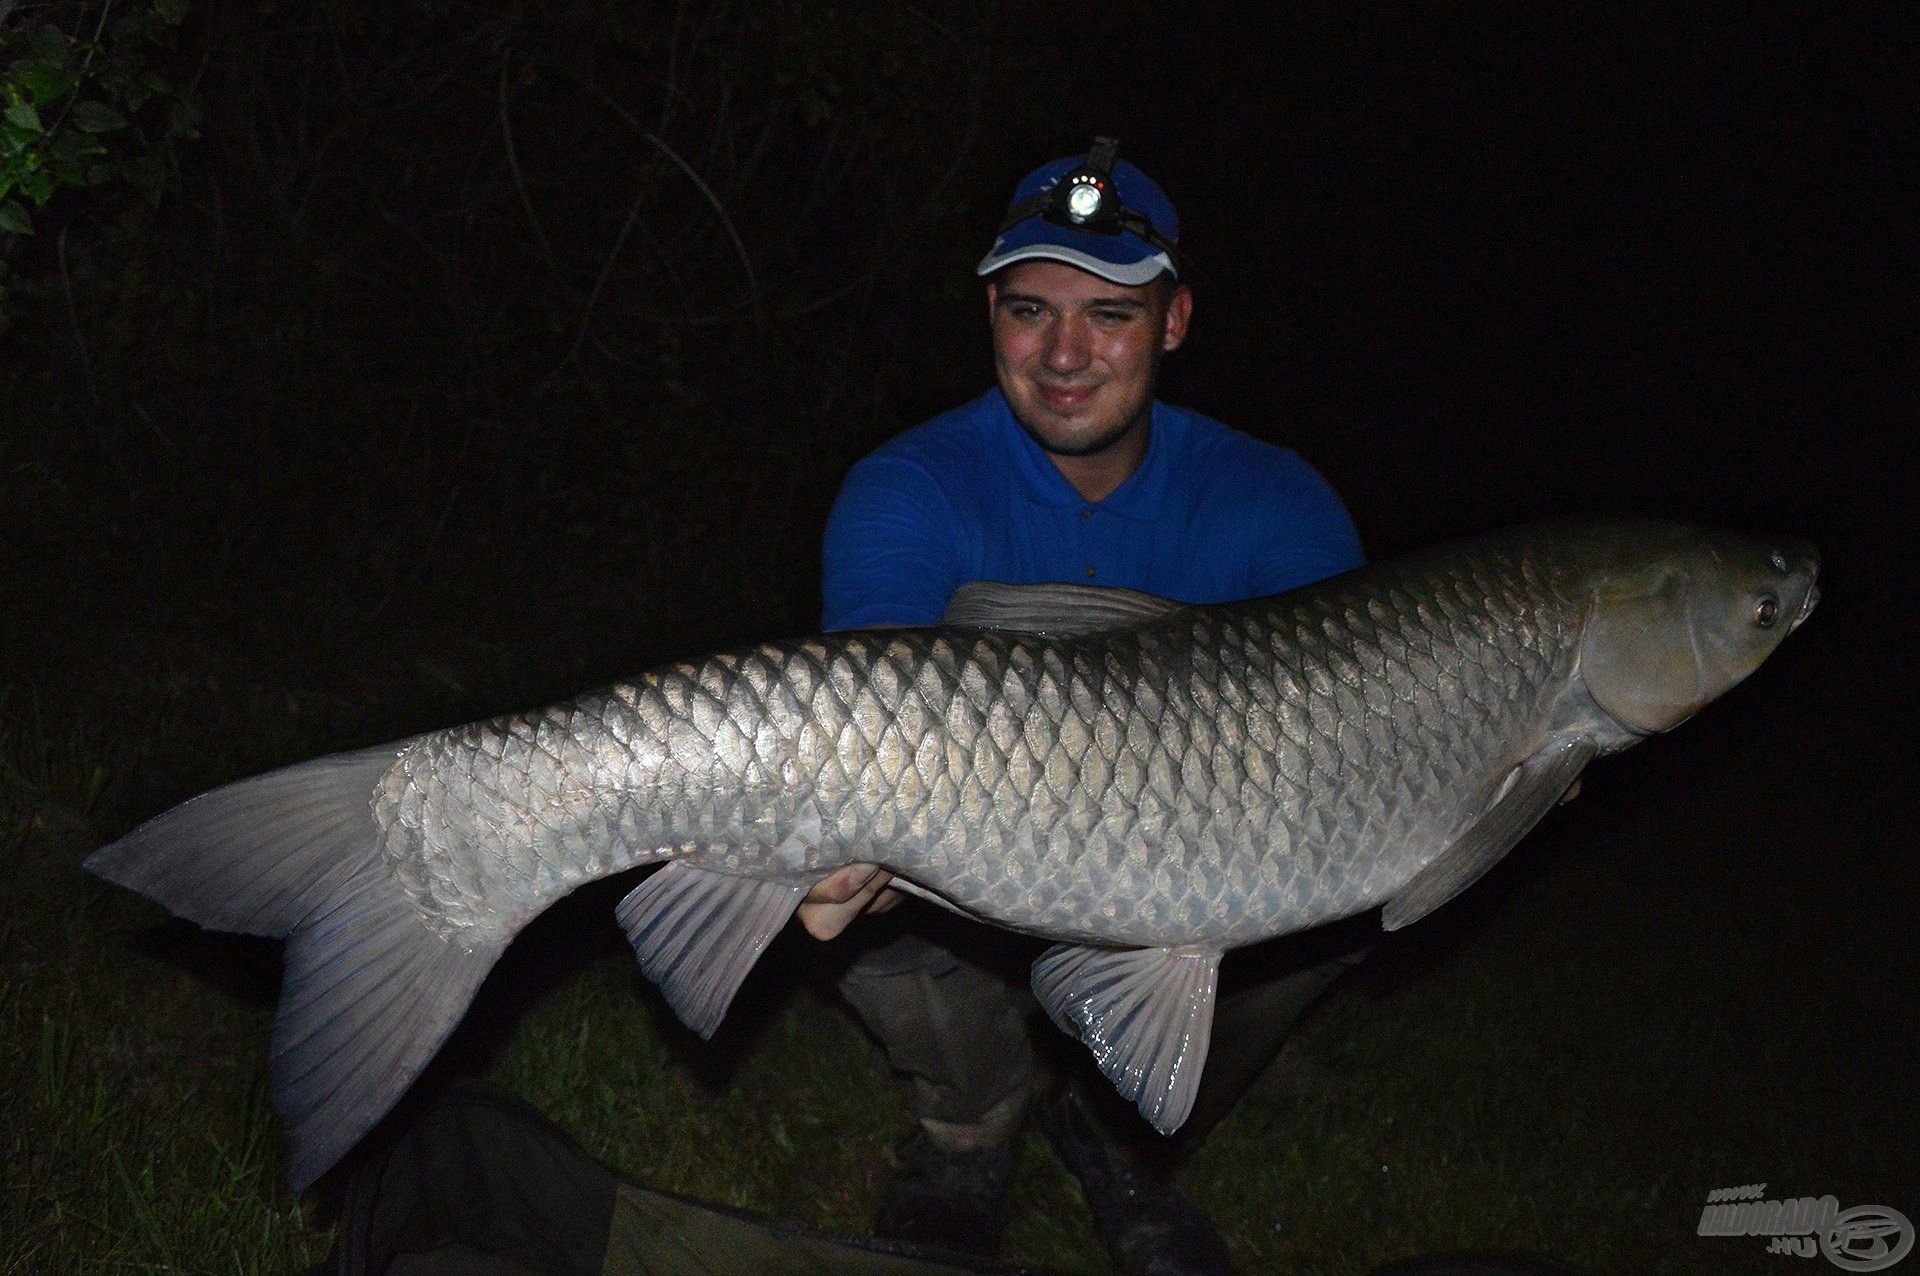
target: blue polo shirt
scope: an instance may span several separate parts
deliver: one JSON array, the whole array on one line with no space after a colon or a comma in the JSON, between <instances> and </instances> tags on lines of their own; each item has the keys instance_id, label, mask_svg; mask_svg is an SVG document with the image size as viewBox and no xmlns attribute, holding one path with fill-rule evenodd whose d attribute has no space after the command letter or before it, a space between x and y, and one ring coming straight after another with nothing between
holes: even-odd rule
<instances>
[{"instance_id":1,"label":"blue polo shirt","mask_svg":"<svg viewBox=\"0 0 1920 1276\"><path fill-rule=\"evenodd\" d=\"M1019 425L998 388L891 440L855 466L844 482L829 519L824 550L824 630L937 623L959 586L979 579L1013 583L1072 582L1125 587L1191 603L1231 601L1280 593L1363 564L1362 549L1349 515L1326 481L1293 451L1260 442L1190 410L1154 402L1149 451L1140 469L1103 501L1087 502Z\"/></svg>"}]
</instances>

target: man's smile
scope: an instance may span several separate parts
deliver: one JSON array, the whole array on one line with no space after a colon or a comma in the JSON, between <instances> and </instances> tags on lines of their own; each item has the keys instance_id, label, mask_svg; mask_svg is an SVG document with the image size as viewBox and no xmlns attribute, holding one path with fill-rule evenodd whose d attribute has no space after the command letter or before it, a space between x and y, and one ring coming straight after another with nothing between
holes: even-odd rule
<instances>
[{"instance_id":1,"label":"man's smile","mask_svg":"<svg viewBox=\"0 0 1920 1276\"><path fill-rule=\"evenodd\" d=\"M1037 392L1045 405L1056 413L1066 414L1085 403L1098 389L1098 385L1055 385L1044 383L1035 383Z\"/></svg>"}]
</instances>

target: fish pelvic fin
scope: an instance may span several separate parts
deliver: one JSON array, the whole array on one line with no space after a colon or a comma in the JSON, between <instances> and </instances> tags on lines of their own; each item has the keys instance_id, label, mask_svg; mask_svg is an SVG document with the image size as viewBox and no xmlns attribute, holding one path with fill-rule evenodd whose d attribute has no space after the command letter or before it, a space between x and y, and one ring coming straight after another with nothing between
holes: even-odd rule
<instances>
[{"instance_id":1,"label":"fish pelvic fin","mask_svg":"<svg viewBox=\"0 0 1920 1276\"><path fill-rule=\"evenodd\" d=\"M381 857L372 810L373 789L403 748L393 745L322 758L224 786L152 819L84 862L89 871L152 898L174 913L207 928L287 938L282 993L270 1040L272 1100L289 1127L291 1184L301 1190L335 1164L399 1099L458 1022L509 937L460 934L449 940L431 931Z\"/></svg>"},{"instance_id":2,"label":"fish pelvic fin","mask_svg":"<svg viewBox=\"0 0 1920 1276\"><path fill-rule=\"evenodd\" d=\"M1100 1069L1160 1133L1171 1134L1182 1125L1191 1111L1208 1050L1221 951L1188 946L1119 950L1062 944L1051 949L1035 963L1031 980L1035 994L1057 1026L1088 1044Z\"/></svg>"},{"instance_id":3,"label":"fish pelvic fin","mask_svg":"<svg viewBox=\"0 0 1920 1276\"><path fill-rule=\"evenodd\" d=\"M635 950L643 973L658 986L680 1020L705 1040L713 1035L749 971L798 906L809 885L731 876L676 861L659 869L620 901L616 914Z\"/></svg>"},{"instance_id":4,"label":"fish pelvic fin","mask_svg":"<svg viewBox=\"0 0 1920 1276\"><path fill-rule=\"evenodd\" d=\"M1383 909L1382 928L1391 932L1419 920L1464 891L1503 858L1550 810L1595 755L1596 747L1591 740L1557 741L1521 763L1509 788L1468 831L1427 864Z\"/></svg>"}]
</instances>

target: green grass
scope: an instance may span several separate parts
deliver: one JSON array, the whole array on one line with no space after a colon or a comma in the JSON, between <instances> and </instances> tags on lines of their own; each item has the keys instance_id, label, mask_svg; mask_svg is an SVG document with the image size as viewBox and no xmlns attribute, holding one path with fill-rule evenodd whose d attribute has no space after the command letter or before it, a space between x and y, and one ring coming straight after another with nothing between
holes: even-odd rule
<instances>
[{"instance_id":1,"label":"green grass","mask_svg":"<svg viewBox=\"0 0 1920 1276\"><path fill-rule=\"evenodd\" d=\"M1707 723L1595 769L1583 796L1487 883L1427 924L1387 940L1299 1031L1274 1069L1197 1154L1184 1176L1249 1271L1360 1272L1408 1256L1476 1248L1550 1255L1597 1272L1778 1271L1759 1240L1694 1236L1708 1190L1750 1182L1916 1212L1905 1010L1895 949L1901 908L1854 910L1840 931L1819 920L1861 884L1844 873L1808 872L1806 838L1826 830L1818 853L1846 861L1872 825L1842 832L1802 808L1807 779L1751 772L1779 707L1756 695L1728 706L1717 733ZM216 668L218 717L208 717L203 686L148 679L135 702L45 704L15 693L0 711L0 1062L5 1086L0 1270L11 1273L103 1271L294 1272L327 1252L326 1221L285 1188L282 1133L266 1101L264 1057L277 962L273 944L199 933L78 871L85 852L186 793L281 760L351 743L326 709L290 710L284 698L243 693L244 676ZM461 1058L569 1128L589 1151L645 1183L846 1233L863 1233L911 1116L876 1047L805 980L782 976L809 960L808 943L782 940L713 1047L692 1041L638 976L599 900L553 967L508 960L505 1026ZM1006 1256L1075 1273L1105 1271L1075 1185L1036 1141L1024 1166ZM1703 839L1726 852L1676 856Z\"/></svg>"},{"instance_id":2,"label":"green grass","mask_svg":"<svg viewBox=\"0 0 1920 1276\"><path fill-rule=\"evenodd\" d=\"M274 1180L283 1164L264 1096L264 1007L247 1005L129 947L128 940L156 922L152 908L105 891L78 872L77 856L92 845L91 815L122 754L75 726L53 727L34 706L13 704L0 721L0 843L5 850L0 887L0 1073L9 1078L4 1111L5 1170L0 1260L6 1272L290 1270L322 1245L301 1208Z\"/></svg>"}]
</instances>

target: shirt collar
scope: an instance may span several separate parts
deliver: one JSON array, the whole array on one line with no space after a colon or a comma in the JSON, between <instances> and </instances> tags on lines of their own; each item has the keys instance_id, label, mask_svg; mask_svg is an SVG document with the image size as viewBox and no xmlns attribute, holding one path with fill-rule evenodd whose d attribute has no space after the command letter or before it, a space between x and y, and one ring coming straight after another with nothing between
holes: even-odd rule
<instances>
[{"instance_id":1,"label":"shirt collar","mask_svg":"<svg viewBox=\"0 0 1920 1276\"><path fill-rule=\"evenodd\" d=\"M1001 390L997 386L985 396L986 406L998 425L1023 494L1035 504L1056 509L1093 510L1139 521L1153 521L1158 514L1169 479L1172 428L1165 405L1156 400L1151 407L1149 450L1140 467L1120 487L1099 502L1088 502L1070 483L1047 454L1017 421Z\"/></svg>"}]
</instances>

